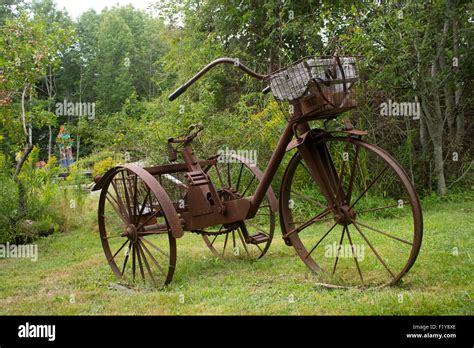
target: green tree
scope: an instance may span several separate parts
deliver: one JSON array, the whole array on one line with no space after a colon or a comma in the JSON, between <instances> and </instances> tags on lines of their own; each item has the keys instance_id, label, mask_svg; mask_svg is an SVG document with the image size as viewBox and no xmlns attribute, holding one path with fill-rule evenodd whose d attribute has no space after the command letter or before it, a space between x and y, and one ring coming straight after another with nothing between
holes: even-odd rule
<instances>
[{"instance_id":1,"label":"green tree","mask_svg":"<svg viewBox=\"0 0 474 348\"><path fill-rule=\"evenodd\" d=\"M97 60L102 63L97 68L98 78L96 89L97 97L101 102L103 112L108 113L120 110L122 102L135 91L132 81L131 66L131 61L130 56L133 50L133 36L132 32L124 19L117 15L113 10L105 13L102 17L99 28L98 41L98 49Z\"/></svg>"},{"instance_id":2,"label":"green tree","mask_svg":"<svg viewBox=\"0 0 474 348\"><path fill-rule=\"evenodd\" d=\"M438 194L443 195L447 194L446 165L447 151L457 151L462 155L465 130L465 111L472 99L471 93L473 72L471 60L473 49L474 30L471 23L473 11L472 3L454 0L426 2L408 1L399 2L388 2L383 5L372 4L352 11L351 18L351 35L346 36L346 44L359 49L367 56L367 61L371 66L371 84L383 91L397 91L399 98L417 99L421 105L421 117L418 129L422 151L430 154L433 161Z\"/></svg>"},{"instance_id":3,"label":"green tree","mask_svg":"<svg viewBox=\"0 0 474 348\"><path fill-rule=\"evenodd\" d=\"M2 120L21 124L22 137L20 142L13 144L10 150L14 153L22 148L22 154L17 162L14 177L19 187L19 216L24 215L26 209L24 197L25 193L21 182L18 178L22 167L33 148L33 128L35 116L32 110L27 110L28 104L36 95L35 84L48 73L48 67L52 63L55 69L60 63L60 55L71 45L72 32L54 25L52 30L46 30L45 22L40 20L33 21L26 12L21 12L18 17L6 20L0 36L0 66L3 82L0 88L0 94L9 96L2 108L2 115L18 114L16 118L6 117ZM2 130L2 136L9 135L3 129L15 129L7 124Z\"/></svg>"}]
</instances>

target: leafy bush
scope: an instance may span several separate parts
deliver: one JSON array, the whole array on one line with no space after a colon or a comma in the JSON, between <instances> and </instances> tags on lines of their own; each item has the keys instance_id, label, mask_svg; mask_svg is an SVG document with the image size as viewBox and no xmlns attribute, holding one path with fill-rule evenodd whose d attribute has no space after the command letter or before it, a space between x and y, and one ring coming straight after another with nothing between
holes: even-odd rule
<instances>
[{"instance_id":1,"label":"leafy bush","mask_svg":"<svg viewBox=\"0 0 474 348\"><path fill-rule=\"evenodd\" d=\"M93 176L106 174L107 171L115 166L120 162L116 160L115 161L112 157L108 157L94 164L93 171Z\"/></svg>"},{"instance_id":2,"label":"leafy bush","mask_svg":"<svg viewBox=\"0 0 474 348\"><path fill-rule=\"evenodd\" d=\"M9 164L9 162L4 154L0 152L0 243L3 243L9 240L14 233L14 229L12 225L12 222L17 212L18 204L18 187L13 179Z\"/></svg>"},{"instance_id":3,"label":"leafy bush","mask_svg":"<svg viewBox=\"0 0 474 348\"><path fill-rule=\"evenodd\" d=\"M23 167L19 176L20 181L24 187L26 194L26 216L22 217L18 216L19 197L17 184L13 178L11 165L4 155L0 153L0 243L10 242L19 243L26 243L58 231L67 231L71 228L80 225L86 194L82 191L81 186L84 182L84 177L75 165L70 168L70 174L64 181L60 180L58 174L62 171L56 162L56 158L52 157L42 169L36 167L39 155L39 148L35 146Z\"/></svg>"},{"instance_id":4,"label":"leafy bush","mask_svg":"<svg viewBox=\"0 0 474 348\"><path fill-rule=\"evenodd\" d=\"M28 220L29 219L19 221L15 227L16 233L10 237L10 241L17 244L21 244L30 243L36 239L40 237L44 237L49 235L55 232L59 231L60 228L58 224L54 222L51 216L47 216L42 220L38 221Z\"/></svg>"}]
</instances>

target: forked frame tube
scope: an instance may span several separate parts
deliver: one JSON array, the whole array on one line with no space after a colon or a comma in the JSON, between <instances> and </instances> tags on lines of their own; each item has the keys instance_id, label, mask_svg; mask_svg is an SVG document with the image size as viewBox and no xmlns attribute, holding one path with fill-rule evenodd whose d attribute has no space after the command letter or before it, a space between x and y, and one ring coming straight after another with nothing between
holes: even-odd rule
<instances>
[{"instance_id":1,"label":"forked frame tube","mask_svg":"<svg viewBox=\"0 0 474 348\"><path fill-rule=\"evenodd\" d=\"M343 199L341 191L336 193L338 177L328 152L323 143L322 146L316 146L312 138L309 136L296 148L300 152L304 160L313 179L320 187L322 192L332 207L338 205ZM286 152L287 147L293 137L294 133L293 123L289 123L286 127L266 168L253 196L250 199L251 206L247 215L248 219L253 218L256 214L268 190L280 164ZM305 121L297 126L302 131L309 131L309 124Z\"/></svg>"},{"instance_id":2,"label":"forked frame tube","mask_svg":"<svg viewBox=\"0 0 474 348\"><path fill-rule=\"evenodd\" d=\"M328 203L328 207L332 209L337 208L346 203L346 197L342 189L339 176L336 170L330 153L325 142L323 141L319 142L312 138L311 134L304 139L304 142L298 146L298 150L302 158L307 170L311 177L318 185L321 191ZM325 132L321 136L323 140L328 136Z\"/></svg>"}]
</instances>

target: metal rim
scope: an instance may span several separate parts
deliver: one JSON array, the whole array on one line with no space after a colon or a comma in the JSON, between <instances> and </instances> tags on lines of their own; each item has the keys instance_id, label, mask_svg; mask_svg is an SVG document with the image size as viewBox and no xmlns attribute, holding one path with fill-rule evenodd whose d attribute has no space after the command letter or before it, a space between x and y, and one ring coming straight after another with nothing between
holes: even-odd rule
<instances>
[{"instance_id":1,"label":"metal rim","mask_svg":"<svg viewBox=\"0 0 474 348\"><path fill-rule=\"evenodd\" d=\"M345 249L342 243L345 235L349 243L352 265L355 277L359 278L357 286L375 283L382 284L396 284L410 269L416 260L421 246L423 225L421 208L417 194L408 176L395 159L385 151L374 145L369 144L364 141L348 137L326 137L319 140L327 145L331 144L330 148L342 147L346 150L353 148L351 154L352 162L346 165L342 160L337 172L343 183L339 180L337 190L341 189L348 200L346 207L352 208L342 212L332 207L328 207L324 200L309 202L303 207L320 205L321 212L312 218L301 222L294 221L304 214L286 204L294 197L300 198L292 186L297 170L304 171L300 153L296 153L292 158L285 171L281 186L280 203L280 222L283 234L286 238L287 243L293 246L301 259L312 271L328 274L327 267L322 267L322 263L330 264L322 255L318 260L315 251L319 247L319 254L321 254L322 241L328 240L327 236L332 234L334 239L338 235L334 236L337 226L342 226L341 239L337 238L334 264L329 282L335 283L341 280L333 280L341 251ZM368 219L366 214L388 214L389 209L398 209L400 205L411 206L410 212L405 212L412 220L412 232L405 228L401 228L412 239L400 241L396 236L362 222L360 218ZM399 188L404 200L396 206L392 205L367 209L360 208L366 194L387 172L391 172L393 180L398 180ZM390 275L388 280L374 282L364 279L359 262L356 257L354 235L360 237L360 241L367 246L368 252L384 266ZM395 263L403 262L403 266L397 268L395 273L390 269L389 265L369 238L380 238L383 232L393 245L393 241L411 248L409 252L401 246L397 246L407 257L406 263L402 261L391 261ZM355 197L350 197L355 191L354 187L357 176L351 173L356 173L357 165L364 156L373 156L383 165L382 174L371 173L373 181L365 182L360 178L360 183L369 187L365 192L361 189ZM324 225L326 233L314 245L307 242L312 237L304 237L305 229L318 229ZM385 247L384 251L391 253L398 250ZM351 239L350 228L354 232ZM334 153L330 152L330 156L334 158ZM402 227L402 219L398 224ZM346 178L349 178L344 188ZM395 183L390 186L396 187ZM394 211L389 212L396 215Z\"/></svg>"},{"instance_id":2,"label":"metal rim","mask_svg":"<svg viewBox=\"0 0 474 348\"><path fill-rule=\"evenodd\" d=\"M144 281L150 281L155 285L165 285L171 282L175 270L177 257L175 236L182 235L181 224L171 202L158 182L146 171L136 165L126 165L116 167L104 182L100 196L98 214L99 229L102 246L109 265L117 279L121 280L125 278L134 281L140 277Z\"/></svg>"}]
</instances>

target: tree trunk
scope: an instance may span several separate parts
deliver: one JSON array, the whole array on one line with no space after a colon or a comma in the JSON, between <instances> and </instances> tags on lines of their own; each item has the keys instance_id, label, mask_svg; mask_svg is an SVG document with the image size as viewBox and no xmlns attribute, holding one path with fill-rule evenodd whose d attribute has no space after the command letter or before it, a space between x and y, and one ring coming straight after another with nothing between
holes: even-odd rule
<instances>
[{"instance_id":1,"label":"tree trunk","mask_svg":"<svg viewBox=\"0 0 474 348\"><path fill-rule=\"evenodd\" d=\"M456 120L456 129L455 142L457 146L462 147L463 142L464 138L464 132L465 128L464 121L464 113L460 111L457 115Z\"/></svg>"},{"instance_id":2,"label":"tree trunk","mask_svg":"<svg viewBox=\"0 0 474 348\"><path fill-rule=\"evenodd\" d=\"M49 73L45 76L45 80L47 89L48 97L48 112L51 112L51 104L54 100L55 94L53 82L52 68L51 63L48 67L48 69ZM52 131L52 127L51 122L48 126L48 161L50 160L52 153L52 144L53 140Z\"/></svg>"},{"instance_id":3,"label":"tree trunk","mask_svg":"<svg viewBox=\"0 0 474 348\"><path fill-rule=\"evenodd\" d=\"M19 175L24 164L33 147L32 141L29 141L32 139L31 128L28 129L26 120L25 103L25 95L30 85L26 84L23 89L21 97L21 120L23 128L25 139L25 148L22 155L17 164L14 175L14 181L17 183L19 191L19 207L17 215L15 222L20 220L26 214L27 210L26 203L26 197L25 190L23 185L19 179Z\"/></svg>"},{"instance_id":4,"label":"tree trunk","mask_svg":"<svg viewBox=\"0 0 474 348\"><path fill-rule=\"evenodd\" d=\"M462 147L464 138L464 113L460 105L463 88L461 81L459 69L460 68L456 67L456 71L454 75L455 85L454 96L455 122L455 126L456 130L454 140L456 147ZM453 43L453 55L458 61L458 65L461 64L459 54L459 23L458 12L459 10L456 6L456 2L449 1L449 5L453 7L452 31Z\"/></svg>"},{"instance_id":5,"label":"tree trunk","mask_svg":"<svg viewBox=\"0 0 474 348\"><path fill-rule=\"evenodd\" d=\"M425 156L428 150L428 145L426 125L425 117L422 115L420 118L420 131L419 129L420 141L423 153Z\"/></svg>"},{"instance_id":6,"label":"tree trunk","mask_svg":"<svg viewBox=\"0 0 474 348\"><path fill-rule=\"evenodd\" d=\"M49 136L48 141L48 161L50 160L52 153L52 138L53 140L52 133L52 126L50 125L48 125L48 132Z\"/></svg>"},{"instance_id":7,"label":"tree trunk","mask_svg":"<svg viewBox=\"0 0 474 348\"><path fill-rule=\"evenodd\" d=\"M76 152L77 150L76 157L76 162L79 161L80 149L80 134L78 134L77 141L77 148Z\"/></svg>"},{"instance_id":8,"label":"tree trunk","mask_svg":"<svg viewBox=\"0 0 474 348\"><path fill-rule=\"evenodd\" d=\"M18 186L19 191L19 207L17 215L15 222L20 220L24 216L25 216L27 212L26 201L26 196L25 189L22 183L19 179L19 175L24 164L28 156L33 148L33 144L27 144L21 157L16 166L15 174L14 175L14 179Z\"/></svg>"},{"instance_id":9,"label":"tree trunk","mask_svg":"<svg viewBox=\"0 0 474 348\"><path fill-rule=\"evenodd\" d=\"M433 148L434 170L437 181L437 193L441 196L447 195L447 190L444 172L444 162L443 155L442 142L441 137L433 139Z\"/></svg>"},{"instance_id":10,"label":"tree trunk","mask_svg":"<svg viewBox=\"0 0 474 348\"><path fill-rule=\"evenodd\" d=\"M22 92L21 99L21 118L23 130L24 132L25 139L28 143L28 133L26 120L25 103L25 98L26 92L28 88L28 85L25 85Z\"/></svg>"},{"instance_id":11,"label":"tree trunk","mask_svg":"<svg viewBox=\"0 0 474 348\"><path fill-rule=\"evenodd\" d=\"M447 189L444 169L443 146L442 140L443 128L443 123L440 115L439 100L439 96L434 92L434 97L435 111L432 113L424 99L421 103L423 114L425 118L426 129L427 129L432 141L433 148L434 172L437 183L437 193L442 196L447 195Z\"/></svg>"}]
</instances>

